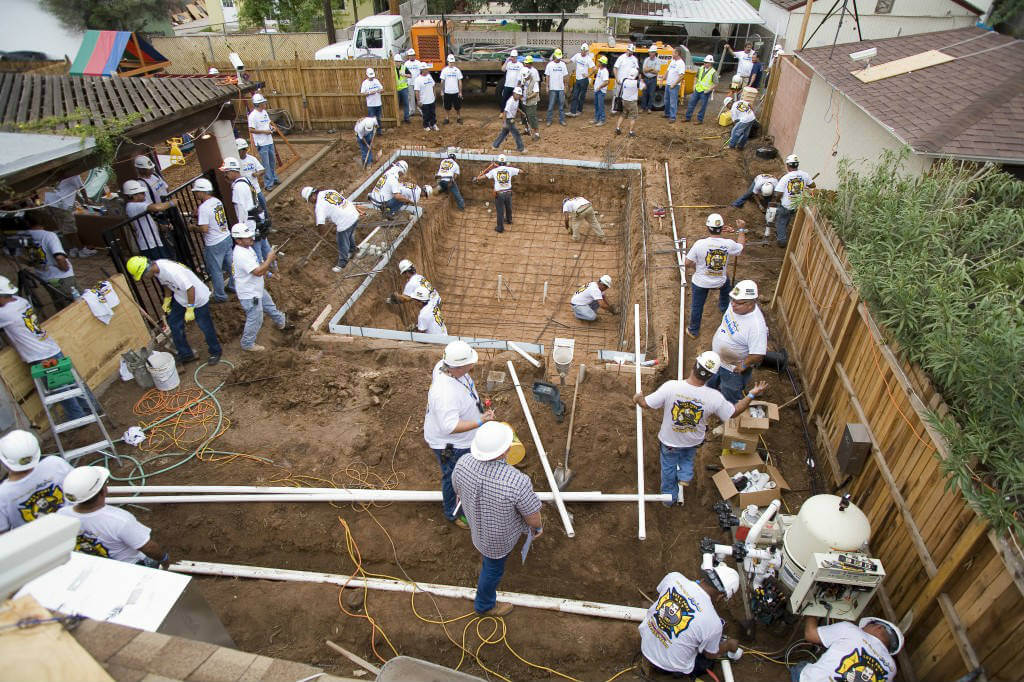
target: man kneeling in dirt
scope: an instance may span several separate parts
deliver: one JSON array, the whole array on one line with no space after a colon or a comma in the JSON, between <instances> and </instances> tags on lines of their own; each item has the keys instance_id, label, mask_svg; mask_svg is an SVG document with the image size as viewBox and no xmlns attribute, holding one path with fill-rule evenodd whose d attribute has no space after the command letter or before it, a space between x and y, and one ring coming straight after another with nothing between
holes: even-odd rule
<instances>
[{"instance_id":1,"label":"man kneeling in dirt","mask_svg":"<svg viewBox=\"0 0 1024 682\"><path fill-rule=\"evenodd\" d=\"M612 281L610 275L605 274L600 277L598 281L593 281L581 287L575 292L570 301L574 316L579 320L591 322L596 321L598 309L603 308L613 315L619 314L616 307L605 300L604 293L611 287Z\"/></svg>"}]
</instances>

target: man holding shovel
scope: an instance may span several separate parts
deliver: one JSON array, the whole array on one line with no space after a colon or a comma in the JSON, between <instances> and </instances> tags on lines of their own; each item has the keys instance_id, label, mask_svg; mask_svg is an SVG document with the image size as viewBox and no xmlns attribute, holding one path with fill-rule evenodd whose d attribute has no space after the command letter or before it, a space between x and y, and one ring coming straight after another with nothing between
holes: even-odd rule
<instances>
[{"instance_id":1,"label":"man holding shovel","mask_svg":"<svg viewBox=\"0 0 1024 682\"><path fill-rule=\"evenodd\" d=\"M315 205L315 222L319 233L329 220L335 227L338 252L338 260L332 271L336 273L340 272L347 266L350 255L355 246L354 241L356 224L365 211L335 190L327 189L320 189L309 186L301 190L302 199Z\"/></svg>"},{"instance_id":2,"label":"man holding shovel","mask_svg":"<svg viewBox=\"0 0 1024 682\"><path fill-rule=\"evenodd\" d=\"M373 162L372 143L379 124L376 118L372 116L368 116L357 121L354 130L360 151L361 159L364 169Z\"/></svg>"}]
</instances>

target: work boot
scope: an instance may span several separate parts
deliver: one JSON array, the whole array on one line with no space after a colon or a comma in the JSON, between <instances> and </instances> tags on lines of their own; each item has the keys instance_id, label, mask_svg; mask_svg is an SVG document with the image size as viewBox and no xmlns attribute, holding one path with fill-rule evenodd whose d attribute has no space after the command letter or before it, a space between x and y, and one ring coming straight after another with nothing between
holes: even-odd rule
<instances>
[{"instance_id":1,"label":"work boot","mask_svg":"<svg viewBox=\"0 0 1024 682\"><path fill-rule=\"evenodd\" d=\"M511 612L514 608L512 604L504 603L496 603L494 607L485 612L478 614L482 616L495 617L501 617L506 615Z\"/></svg>"},{"instance_id":2,"label":"work boot","mask_svg":"<svg viewBox=\"0 0 1024 682\"><path fill-rule=\"evenodd\" d=\"M447 125L450 123L449 118L446 117L443 122L446 126Z\"/></svg>"},{"instance_id":3,"label":"work boot","mask_svg":"<svg viewBox=\"0 0 1024 682\"><path fill-rule=\"evenodd\" d=\"M263 346L258 344L254 344L253 346L247 348L243 347L242 350L249 352L261 352L267 349Z\"/></svg>"},{"instance_id":4,"label":"work boot","mask_svg":"<svg viewBox=\"0 0 1024 682\"><path fill-rule=\"evenodd\" d=\"M463 121L461 116L458 116L457 119L457 123L461 125L462 123L463 125Z\"/></svg>"},{"instance_id":5,"label":"work boot","mask_svg":"<svg viewBox=\"0 0 1024 682\"><path fill-rule=\"evenodd\" d=\"M453 521L454 525L462 529L467 530L470 528L467 520L464 515L461 515Z\"/></svg>"},{"instance_id":6,"label":"work boot","mask_svg":"<svg viewBox=\"0 0 1024 682\"><path fill-rule=\"evenodd\" d=\"M212 366L216 365L221 361L221 357L220 353L215 355L210 355L207 362L208 366Z\"/></svg>"}]
</instances>

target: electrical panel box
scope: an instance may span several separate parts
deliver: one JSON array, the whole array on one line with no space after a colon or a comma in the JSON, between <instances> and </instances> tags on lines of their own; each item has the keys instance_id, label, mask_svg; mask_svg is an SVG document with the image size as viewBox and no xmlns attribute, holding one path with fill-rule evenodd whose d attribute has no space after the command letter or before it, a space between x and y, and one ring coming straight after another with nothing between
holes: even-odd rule
<instances>
[{"instance_id":1,"label":"electrical panel box","mask_svg":"<svg viewBox=\"0 0 1024 682\"><path fill-rule=\"evenodd\" d=\"M857 423L847 423L836 455L839 468L842 473L848 475L856 475L861 472L871 452L872 444L868 430L864 425Z\"/></svg>"},{"instance_id":2,"label":"electrical panel box","mask_svg":"<svg viewBox=\"0 0 1024 682\"><path fill-rule=\"evenodd\" d=\"M857 620L884 579L885 573L880 561L862 554L847 552L814 553L812 563L804 572L790 598L790 610L797 615L806 615L852 621Z\"/></svg>"}]
</instances>

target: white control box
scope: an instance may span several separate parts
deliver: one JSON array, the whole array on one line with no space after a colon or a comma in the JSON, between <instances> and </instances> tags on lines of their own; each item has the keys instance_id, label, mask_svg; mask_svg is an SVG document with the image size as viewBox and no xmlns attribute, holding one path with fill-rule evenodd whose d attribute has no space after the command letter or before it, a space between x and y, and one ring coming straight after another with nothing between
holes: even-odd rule
<instances>
[{"instance_id":1,"label":"white control box","mask_svg":"<svg viewBox=\"0 0 1024 682\"><path fill-rule=\"evenodd\" d=\"M852 621L857 620L884 579L885 573L880 561L863 554L848 552L813 553L813 563L804 572L790 598L790 610L797 615L806 615Z\"/></svg>"}]
</instances>

